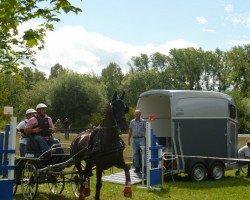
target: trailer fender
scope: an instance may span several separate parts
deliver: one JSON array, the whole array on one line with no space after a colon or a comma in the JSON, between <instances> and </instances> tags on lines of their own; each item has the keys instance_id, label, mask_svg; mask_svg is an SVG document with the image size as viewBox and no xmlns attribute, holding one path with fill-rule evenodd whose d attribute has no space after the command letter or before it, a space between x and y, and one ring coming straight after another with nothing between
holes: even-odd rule
<instances>
[{"instance_id":1,"label":"trailer fender","mask_svg":"<svg viewBox=\"0 0 250 200\"><path fill-rule=\"evenodd\" d=\"M208 164L206 160L205 159L195 158L188 158L190 159L186 159L185 162L185 172L189 174L190 174L190 173L193 168L193 166L197 164L198 163L200 163L205 166L206 172L209 168L208 169Z\"/></svg>"}]
</instances>

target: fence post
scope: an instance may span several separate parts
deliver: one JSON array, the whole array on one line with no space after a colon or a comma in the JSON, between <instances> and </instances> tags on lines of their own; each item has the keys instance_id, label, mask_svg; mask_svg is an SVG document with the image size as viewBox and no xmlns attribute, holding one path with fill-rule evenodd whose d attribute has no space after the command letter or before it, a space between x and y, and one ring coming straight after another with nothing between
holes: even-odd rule
<instances>
[{"instance_id":1,"label":"fence post","mask_svg":"<svg viewBox=\"0 0 250 200\"><path fill-rule=\"evenodd\" d=\"M163 182L162 171L163 170L161 162L162 162L162 146L156 144L156 137L152 128L151 127L151 122L147 122L146 131L146 151L147 171L146 169L147 177L147 187L148 189L161 190ZM160 187L155 187L156 185L160 185Z\"/></svg>"},{"instance_id":2,"label":"fence post","mask_svg":"<svg viewBox=\"0 0 250 200\"><path fill-rule=\"evenodd\" d=\"M11 125L6 125L5 132L5 134L1 133L0 136L0 191L1 189L0 196L0 200L12 200L13 198L13 190L14 178L14 174L15 162L14 164L15 159L15 155L16 137L16 121L17 121L16 117L11 117ZM2 161L3 158L3 163Z\"/></svg>"}]
</instances>

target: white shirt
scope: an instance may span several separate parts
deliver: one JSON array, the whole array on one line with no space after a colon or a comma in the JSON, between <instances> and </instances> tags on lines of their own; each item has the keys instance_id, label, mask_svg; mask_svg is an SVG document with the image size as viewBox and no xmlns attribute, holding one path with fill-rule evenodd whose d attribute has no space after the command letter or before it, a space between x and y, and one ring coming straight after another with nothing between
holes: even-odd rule
<instances>
[{"instance_id":1,"label":"white shirt","mask_svg":"<svg viewBox=\"0 0 250 200\"><path fill-rule=\"evenodd\" d=\"M20 131L26 127L27 123L28 120L26 119L22 121L17 125L16 129L19 131ZM20 136L19 143L26 144L27 144L27 138L23 137L23 136L21 133Z\"/></svg>"},{"instance_id":2,"label":"white shirt","mask_svg":"<svg viewBox=\"0 0 250 200\"><path fill-rule=\"evenodd\" d=\"M248 156L250 156L250 148L246 145L244 146L243 147L239 149L238 154L238 158L243 159L244 159Z\"/></svg>"}]
</instances>

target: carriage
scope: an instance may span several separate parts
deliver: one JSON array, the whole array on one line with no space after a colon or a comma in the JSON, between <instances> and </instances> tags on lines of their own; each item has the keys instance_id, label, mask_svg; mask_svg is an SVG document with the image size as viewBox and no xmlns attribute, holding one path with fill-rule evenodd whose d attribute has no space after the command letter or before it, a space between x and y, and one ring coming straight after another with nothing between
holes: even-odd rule
<instances>
[{"instance_id":1,"label":"carriage","mask_svg":"<svg viewBox=\"0 0 250 200\"><path fill-rule=\"evenodd\" d=\"M25 200L31 200L35 199L37 192L39 184L47 183L50 190L53 194L61 194L63 191L66 183L71 183L72 192L74 193L75 197L79 197L79 190L80 178L76 169L72 167L74 163L69 151L70 149L69 144L61 144L61 147L53 145L51 149L41 154L37 153L30 152L26 154L26 157L21 157L16 159L15 164L15 178L13 190L13 195L15 195L18 186L21 186L22 193ZM63 149L64 153L60 154L56 153L58 148Z\"/></svg>"},{"instance_id":2,"label":"carriage","mask_svg":"<svg viewBox=\"0 0 250 200\"><path fill-rule=\"evenodd\" d=\"M87 130L77 135L70 145L57 144L52 146L50 150L41 154L28 148L28 155L15 160L15 182L13 192L15 195L18 185L21 185L23 195L25 200L33 200L35 198L39 184L47 183L51 192L55 194L59 194L63 192L65 183L71 183L71 187L74 194L80 200L84 200L86 196L90 195L89 182L89 178L93 175L91 170L96 169L96 190L95 199L100 200L100 192L102 185L102 175L103 171L113 166L124 170L126 179L125 188L123 192L125 197L131 197L132 193L130 185L131 181L129 171L129 166L124 162L123 152L125 144L119 135L120 131L126 131L128 127L126 122L125 115L128 111L128 108L123 101L124 93L118 96L116 92L111 100L107 105L103 120L101 124L93 130ZM93 151L97 145L99 147L99 151ZM85 163L85 166L81 164L84 159ZM92 143L92 148L88 145Z\"/></svg>"}]
</instances>

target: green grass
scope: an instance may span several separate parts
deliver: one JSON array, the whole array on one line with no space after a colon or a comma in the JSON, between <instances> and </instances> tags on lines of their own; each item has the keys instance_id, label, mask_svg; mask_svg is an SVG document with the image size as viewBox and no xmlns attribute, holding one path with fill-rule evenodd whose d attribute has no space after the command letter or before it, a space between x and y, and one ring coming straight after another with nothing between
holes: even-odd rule
<instances>
[{"instance_id":1,"label":"green grass","mask_svg":"<svg viewBox=\"0 0 250 200\"><path fill-rule=\"evenodd\" d=\"M230 170L226 171L225 178L219 181L215 181L207 180L199 183L195 182L191 182L186 175L182 174L179 175L173 179L170 177L164 182L162 191L150 191L143 189L138 188L141 184L136 185L132 185L132 189L133 193L132 199L137 200L156 200L160 199L179 200L201 200L205 199L212 200L245 200L249 199L250 193L250 179L247 179L244 173L237 177L234 175L236 170ZM48 188L47 184L41 184L38 189L37 200L68 200L75 199L73 193L72 193L70 184L66 184L66 188L64 189L63 193L59 195L55 195L51 194ZM101 200L117 200L128 199L123 197L123 193L124 185L114 184L106 182L103 182L103 186L101 192ZM127 162L131 162L131 157L132 153L131 146L126 146L124 154ZM95 187L95 174L91 179L91 196L85 199L94 199ZM20 186L18 186L18 190L16 196L13 198L16 200L22 200L23 198L21 192ZM245 143L246 139L241 137L239 141L241 147ZM61 142L64 142L63 135L57 135L57 138L61 139ZM123 136L124 141L127 143L127 137ZM105 171L105 175L109 174L110 170ZM72 135L69 139L72 140ZM118 171L116 168L114 171Z\"/></svg>"}]
</instances>

